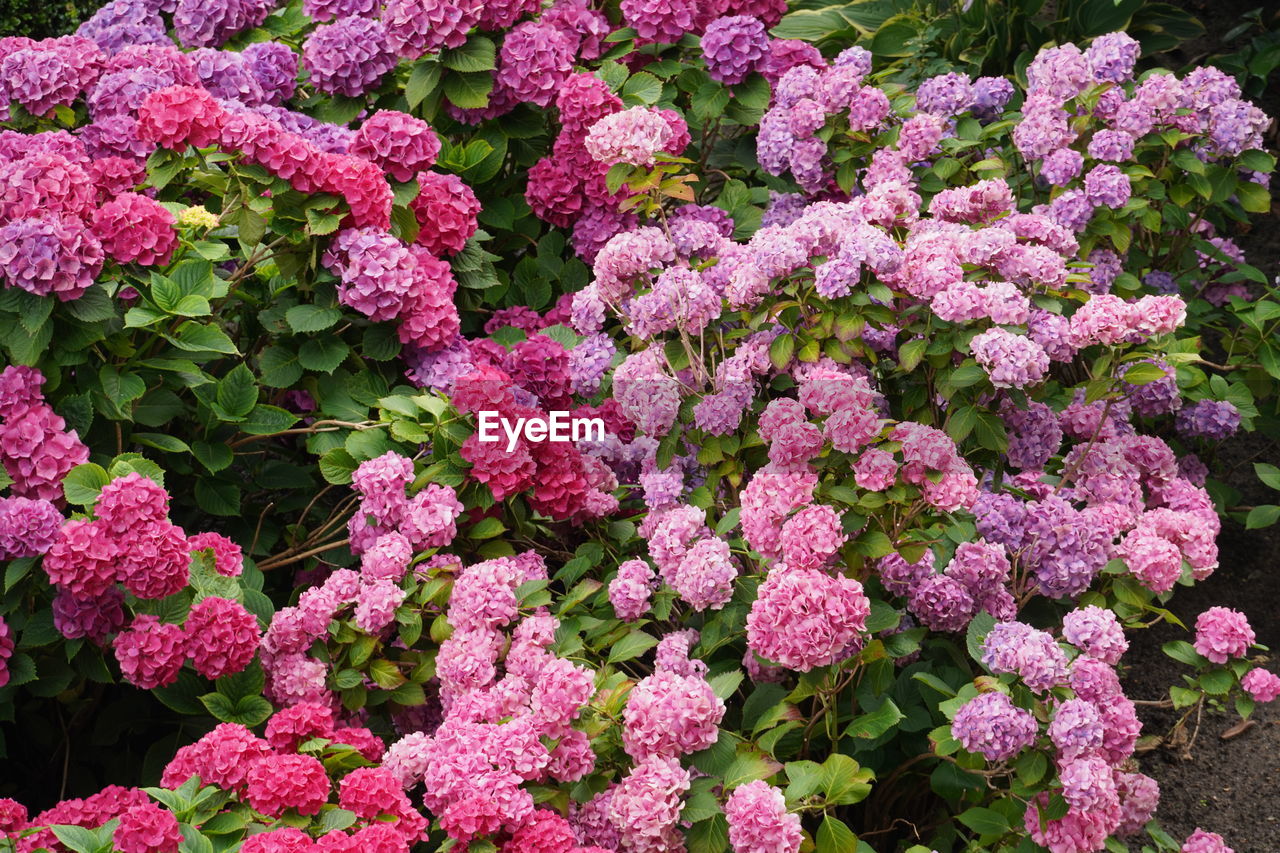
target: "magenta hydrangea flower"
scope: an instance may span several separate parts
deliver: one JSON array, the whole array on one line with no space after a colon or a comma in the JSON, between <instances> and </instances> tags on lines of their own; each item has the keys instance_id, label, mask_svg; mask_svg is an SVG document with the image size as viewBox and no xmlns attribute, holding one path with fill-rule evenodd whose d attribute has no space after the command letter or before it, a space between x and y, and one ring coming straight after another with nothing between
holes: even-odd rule
<instances>
[{"instance_id":1,"label":"magenta hydrangea flower","mask_svg":"<svg viewBox=\"0 0 1280 853\"><path fill-rule=\"evenodd\" d=\"M147 599L159 599L175 594L188 585L190 557L186 536L181 528L166 521L145 525L130 532L119 544L120 577L126 588L137 597Z\"/></svg>"},{"instance_id":2,"label":"magenta hydrangea flower","mask_svg":"<svg viewBox=\"0 0 1280 853\"><path fill-rule=\"evenodd\" d=\"M242 671L252 660L262 639L257 618L236 601L216 597L209 597L201 600L192 607L184 624L187 640L187 651L197 672L209 679L215 679Z\"/></svg>"},{"instance_id":3,"label":"magenta hydrangea flower","mask_svg":"<svg viewBox=\"0 0 1280 853\"><path fill-rule=\"evenodd\" d=\"M443 47L456 48L465 43L468 31L479 21L485 6L482 0L388 0L382 11L381 19L386 27L389 43L393 51L404 59L416 59L428 52L436 51Z\"/></svg>"},{"instance_id":4,"label":"magenta hydrangea flower","mask_svg":"<svg viewBox=\"0 0 1280 853\"><path fill-rule=\"evenodd\" d=\"M634 559L620 563L616 576L609 584L608 591L610 602L619 618L632 622L648 610L655 585L656 577L654 571L642 560Z\"/></svg>"},{"instance_id":5,"label":"magenta hydrangea flower","mask_svg":"<svg viewBox=\"0 0 1280 853\"><path fill-rule=\"evenodd\" d=\"M91 230L107 255L120 264L134 262L144 266L167 265L178 242L175 227L175 219L170 212L154 200L135 193L122 193L106 203L93 214Z\"/></svg>"},{"instance_id":6,"label":"magenta hydrangea flower","mask_svg":"<svg viewBox=\"0 0 1280 853\"><path fill-rule=\"evenodd\" d=\"M215 532L205 532L188 537L188 549L193 555L196 551L208 549L212 551L214 562L214 569L218 574L228 577L237 577L243 573L243 552L238 544L224 536Z\"/></svg>"},{"instance_id":7,"label":"magenta hydrangea flower","mask_svg":"<svg viewBox=\"0 0 1280 853\"><path fill-rule=\"evenodd\" d=\"M1221 835L1198 828L1186 839L1181 848L1181 853L1234 853L1233 848L1229 847Z\"/></svg>"},{"instance_id":8,"label":"magenta hydrangea flower","mask_svg":"<svg viewBox=\"0 0 1280 853\"><path fill-rule=\"evenodd\" d=\"M700 676L684 676L666 671L658 671L640 681L631 691L624 714L623 745L628 754L638 761L654 756L676 758L702 750L714 743L718 735L718 726L725 713L725 704L714 693L710 685Z\"/></svg>"},{"instance_id":9,"label":"magenta hydrangea flower","mask_svg":"<svg viewBox=\"0 0 1280 853\"><path fill-rule=\"evenodd\" d=\"M348 150L350 154L369 160L377 164L396 180L402 182L410 180L416 172L427 169L434 165L441 148L440 140L430 125L418 118L393 110L379 110L361 124Z\"/></svg>"},{"instance_id":10,"label":"magenta hydrangea flower","mask_svg":"<svg viewBox=\"0 0 1280 853\"><path fill-rule=\"evenodd\" d=\"M127 629L119 633L114 640L115 655L125 679L141 689L153 689L171 684L177 679L178 673L186 659L187 636L180 626L162 622L156 616L138 614Z\"/></svg>"},{"instance_id":11,"label":"magenta hydrangea flower","mask_svg":"<svg viewBox=\"0 0 1280 853\"><path fill-rule=\"evenodd\" d=\"M1109 164L1101 164L1093 167L1084 177L1084 189L1090 203L1116 209L1124 206L1128 201L1132 191L1129 177L1121 171L1119 167Z\"/></svg>"},{"instance_id":12,"label":"magenta hydrangea flower","mask_svg":"<svg viewBox=\"0 0 1280 853\"><path fill-rule=\"evenodd\" d=\"M917 107L920 111L947 118L969 110L975 101L976 96L970 77L960 72L953 72L924 79L916 91Z\"/></svg>"},{"instance_id":13,"label":"magenta hydrangea flower","mask_svg":"<svg viewBox=\"0 0 1280 853\"><path fill-rule=\"evenodd\" d=\"M1235 434L1241 423L1241 414L1234 404L1228 401L1220 401L1205 399L1179 409L1175 419L1175 426L1180 435L1190 438L1200 438L1210 441L1221 441Z\"/></svg>"},{"instance_id":14,"label":"magenta hydrangea flower","mask_svg":"<svg viewBox=\"0 0 1280 853\"><path fill-rule=\"evenodd\" d=\"M1068 674L1066 656L1050 634L1033 628L1025 623L1013 621L996 623L983 642L982 663L995 673L1016 673L1030 689L1041 694L1066 682Z\"/></svg>"},{"instance_id":15,"label":"magenta hydrangea flower","mask_svg":"<svg viewBox=\"0 0 1280 853\"><path fill-rule=\"evenodd\" d=\"M301 815L315 815L329 798L330 783L323 765L313 755L270 755L259 760L249 767L245 776L247 801L256 810L270 816L279 817L288 809L294 809Z\"/></svg>"},{"instance_id":16,"label":"magenta hydrangea flower","mask_svg":"<svg viewBox=\"0 0 1280 853\"><path fill-rule=\"evenodd\" d=\"M1243 658L1247 653L1248 649L1256 640L1256 636L1243 613L1226 607L1216 606L1203 611L1197 618L1194 646L1197 652L1216 664L1223 664L1232 658Z\"/></svg>"},{"instance_id":17,"label":"magenta hydrangea flower","mask_svg":"<svg viewBox=\"0 0 1280 853\"><path fill-rule=\"evenodd\" d=\"M14 496L0 498L0 559L8 560L38 556L49 551L57 539L63 523L63 516L50 501Z\"/></svg>"},{"instance_id":18,"label":"magenta hydrangea flower","mask_svg":"<svg viewBox=\"0 0 1280 853\"><path fill-rule=\"evenodd\" d=\"M655 155L661 152L679 155L684 147L676 145L677 139L670 125L657 110L645 107L633 107L627 110L605 116L592 125L586 137L585 144L588 151L595 160L610 165L625 163L637 166L652 166L655 162Z\"/></svg>"},{"instance_id":19,"label":"magenta hydrangea flower","mask_svg":"<svg viewBox=\"0 0 1280 853\"><path fill-rule=\"evenodd\" d=\"M1010 332L1001 327L994 327L973 338L970 345L975 358L987 373L993 385L999 387L1021 388L1041 382L1048 370L1050 360L1043 348L1033 339Z\"/></svg>"},{"instance_id":20,"label":"magenta hydrangea flower","mask_svg":"<svg viewBox=\"0 0 1280 853\"><path fill-rule=\"evenodd\" d=\"M957 711L951 725L952 736L969 752L980 754L992 761L1005 761L1015 756L1034 742L1038 732L1038 726L1034 716L1028 711L1017 707L1007 695L997 692L988 692L971 699Z\"/></svg>"},{"instance_id":21,"label":"magenta hydrangea flower","mask_svg":"<svg viewBox=\"0 0 1280 853\"><path fill-rule=\"evenodd\" d=\"M174 814L154 803L142 803L131 807L119 816L119 822L112 836L116 848L123 853L176 853L183 838L177 819Z\"/></svg>"},{"instance_id":22,"label":"magenta hydrangea flower","mask_svg":"<svg viewBox=\"0 0 1280 853\"><path fill-rule=\"evenodd\" d=\"M462 250L479 225L476 219L482 207L472 189L457 176L449 173L422 172L417 175L420 190L419 195L409 204L420 227L415 241L434 254L442 256L454 254Z\"/></svg>"},{"instance_id":23,"label":"magenta hydrangea flower","mask_svg":"<svg viewBox=\"0 0 1280 853\"><path fill-rule=\"evenodd\" d=\"M79 599L86 600L100 597L113 587L120 575L118 561L118 546L103 523L80 520L72 520L63 525L42 562L43 568L52 583Z\"/></svg>"},{"instance_id":24,"label":"magenta hydrangea flower","mask_svg":"<svg viewBox=\"0 0 1280 853\"><path fill-rule=\"evenodd\" d=\"M1112 665L1117 664L1128 648L1128 641L1114 613L1104 608L1091 605L1070 612L1063 617L1063 638L1090 656Z\"/></svg>"}]
</instances>

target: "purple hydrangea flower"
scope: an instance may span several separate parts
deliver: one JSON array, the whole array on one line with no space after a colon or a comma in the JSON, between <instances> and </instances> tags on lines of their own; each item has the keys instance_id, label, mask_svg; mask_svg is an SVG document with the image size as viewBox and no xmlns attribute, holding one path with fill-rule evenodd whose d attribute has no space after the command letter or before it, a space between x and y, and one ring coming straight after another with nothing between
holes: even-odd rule
<instances>
[{"instance_id":1,"label":"purple hydrangea flower","mask_svg":"<svg viewBox=\"0 0 1280 853\"><path fill-rule=\"evenodd\" d=\"M714 79L729 85L740 83L751 73L759 69L760 64L768 55L769 38L762 22L756 18L744 15L723 16L711 22L702 37L701 47L709 75Z\"/></svg>"},{"instance_id":2,"label":"purple hydrangea flower","mask_svg":"<svg viewBox=\"0 0 1280 853\"><path fill-rule=\"evenodd\" d=\"M327 94L342 94L352 97L361 96L378 85L384 75L396 65L396 59L388 45L387 30L380 21L357 17L346 17L329 24L319 26L308 37L303 47L302 61L316 89Z\"/></svg>"}]
</instances>

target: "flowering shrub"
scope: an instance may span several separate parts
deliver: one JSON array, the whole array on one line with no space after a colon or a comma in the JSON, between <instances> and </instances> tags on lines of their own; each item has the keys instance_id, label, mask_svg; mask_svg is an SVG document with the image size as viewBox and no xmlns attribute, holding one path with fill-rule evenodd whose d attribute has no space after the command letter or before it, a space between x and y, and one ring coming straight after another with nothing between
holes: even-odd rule
<instances>
[{"instance_id":1,"label":"flowering shrub","mask_svg":"<svg viewBox=\"0 0 1280 853\"><path fill-rule=\"evenodd\" d=\"M1121 32L1045 50L1028 66L1027 83L947 72L909 88L880 82L863 47L827 51L771 33L786 5L625 2L607 13L573 0L550 5L308 0L299 5L113 0L71 37L0 42L9 128L0 136L0 324L11 365L0 376L0 446L10 494L0 500L6 595L0 628L0 702L74 694L85 682L121 679L191 719L151 789L110 788L34 815L5 802L3 830L21 850L380 850L782 851L884 848L1097 851L1133 836L1178 849L1153 819L1160 792L1133 762L1141 725L1118 680L1129 629L1167 618L1167 597L1218 568L1217 537L1233 502L1195 453L1256 422L1274 364L1266 283L1231 242L1231 226L1268 207L1265 117L1214 69L1136 76L1137 44ZM1192 668L1166 701L1186 713L1231 702L1242 716L1280 693L1244 614L1215 606L1167 654ZM600 427L571 442L541 440L531 427L487 437L485 423L552 424L561 413ZM1227 849L1214 833L1198 831L1182 849Z\"/></svg>"}]
</instances>

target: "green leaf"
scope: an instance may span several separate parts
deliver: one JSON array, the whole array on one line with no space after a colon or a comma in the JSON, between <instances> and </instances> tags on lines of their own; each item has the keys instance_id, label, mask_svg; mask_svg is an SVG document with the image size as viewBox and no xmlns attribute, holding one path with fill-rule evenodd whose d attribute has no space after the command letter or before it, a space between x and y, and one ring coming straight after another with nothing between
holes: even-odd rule
<instances>
[{"instance_id":1,"label":"green leaf","mask_svg":"<svg viewBox=\"0 0 1280 853\"><path fill-rule=\"evenodd\" d=\"M493 41L486 37L473 35L460 48L443 50L440 55L441 61L446 68L461 72L480 72L492 70L496 65L496 49Z\"/></svg>"},{"instance_id":2,"label":"green leaf","mask_svg":"<svg viewBox=\"0 0 1280 853\"><path fill-rule=\"evenodd\" d=\"M980 662L982 655L982 643L995 624L995 617L983 609L971 622L966 632L966 645L971 658L976 662Z\"/></svg>"},{"instance_id":3,"label":"green leaf","mask_svg":"<svg viewBox=\"0 0 1280 853\"><path fill-rule=\"evenodd\" d=\"M153 690L152 694L165 705L180 714L187 715L199 715L205 713L205 708L200 700L200 694L204 687L204 681L192 672L184 669L179 671L178 678L174 684Z\"/></svg>"},{"instance_id":4,"label":"green leaf","mask_svg":"<svg viewBox=\"0 0 1280 853\"><path fill-rule=\"evenodd\" d=\"M769 760L764 756L755 752L739 752L724 773L724 788L728 790L757 780L766 779L772 776L781 769L781 765Z\"/></svg>"},{"instance_id":5,"label":"green leaf","mask_svg":"<svg viewBox=\"0 0 1280 853\"><path fill-rule=\"evenodd\" d=\"M1140 362L1129 367L1123 374L1123 379L1126 383L1137 386L1145 385L1167 377L1166 371L1158 365L1148 362Z\"/></svg>"},{"instance_id":6,"label":"green leaf","mask_svg":"<svg viewBox=\"0 0 1280 853\"><path fill-rule=\"evenodd\" d=\"M641 71L632 75L624 84L620 93L624 103L632 106L656 104L662 95L662 82L655 76L645 71Z\"/></svg>"},{"instance_id":7,"label":"green leaf","mask_svg":"<svg viewBox=\"0 0 1280 853\"><path fill-rule=\"evenodd\" d=\"M342 317L342 313L338 308L310 304L294 305L286 311L286 320L291 329L297 334L308 334L323 331L335 325Z\"/></svg>"},{"instance_id":8,"label":"green leaf","mask_svg":"<svg viewBox=\"0 0 1280 853\"><path fill-rule=\"evenodd\" d=\"M489 539L499 535L505 531L506 527L500 519L493 517L486 517L481 520L467 529L466 535L472 539Z\"/></svg>"},{"instance_id":9,"label":"green leaf","mask_svg":"<svg viewBox=\"0 0 1280 853\"><path fill-rule=\"evenodd\" d=\"M707 679L715 695L722 700L728 700L737 690L744 679L743 671L736 668L711 677Z\"/></svg>"},{"instance_id":10,"label":"green leaf","mask_svg":"<svg viewBox=\"0 0 1280 853\"><path fill-rule=\"evenodd\" d=\"M228 415L230 420L237 420L242 418L252 410L258 398L258 389L254 375L244 363L239 363L218 384L216 395L217 406L222 410L219 414Z\"/></svg>"},{"instance_id":11,"label":"green leaf","mask_svg":"<svg viewBox=\"0 0 1280 853\"><path fill-rule=\"evenodd\" d=\"M210 473L216 473L226 468L233 462L234 452L225 444L214 444L196 441L192 446L192 453Z\"/></svg>"},{"instance_id":12,"label":"green leaf","mask_svg":"<svg viewBox=\"0 0 1280 853\"><path fill-rule=\"evenodd\" d=\"M299 350L298 359L300 364L306 369L328 374L333 372L346 358L350 351L348 345L339 338L331 336L323 336L307 340Z\"/></svg>"},{"instance_id":13,"label":"green leaf","mask_svg":"<svg viewBox=\"0 0 1280 853\"><path fill-rule=\"evenodd\" d=\"M1201 695L1200 691L1178 686L1172 686L1169 691L1175 709L1179 709L1189 707L1193 705L1200 699Z\"/></svg>"},{"instance_id":14,"label":"green leaf","mask_svg":"<svg viewBox=\"0 0 1280 853\"><path fill-rule=\"evenodd\" d=\"M410 109L417 108L436 87L439 83L441 75L441 66L433 59L425 59L414 65L405 89L405 93Z\"/></svg>"},{"instance_id":15,"label":"green leaf","mask_svg":"<svg viewBox=\"0 0 1280 853\"><path fill-rule=\"evenodd\" d=\"M210 692L199 697L201 702L212 716L224 722L232 722L231 718L234 714L234 700L218 692Z\"/></svg>"},{"instance_id":16,"label":"green leaf","mask_svg":"<svg viewBox=\"0 0 1280 853\"><path fill-rule=\"evenodd\" d=\"M816 853L856 853L858 844L856 836L850 828L842 821L831 815L827 815L820 826L815 838L816 845L815 849Z\"/></svg>"},{"instance_id":17,"label":"green leaf","mask_svg":"<svg viewBox=\"0 0 1280 853\"><path fill-rule=\"evenodd\" d=\"M1200 676L1199 683L1206 692L1212 695L1225 695L1236 682L1236 676L1228 669L1222 668L1208 671Z\"/></svg>"},{"instance_id":18,"label":"green leaf","mask_svg":"<svg viewBox=\"0 0 1280 853\"><path fill-rule=\"evenodd\" d=\"M357 462L345 448L336 448L324 454L319 461L319 465L322 475L327 482L337 485L350 484L352 475L357 466Z\"/></svg>"},{"instance_id":19,"label":"green leaf","mask_svg":"<svg viewBox=\"0 0 1280 853\"><path fill-rule=\"evenodd\" d=\"M1273 155L1261 150L1254 149L1242 153L1237 160L1240 168L1252 171L1267 173L1274 171L1276 166L1276 160Z\"/></svg>"},{"instance_id":20,"label":"green leaf","mask_svg":"<svg viewBox=\"0 0 1280 853\"><path fill-rule=\"evenodd\" d=\"M262 404L254 406L246 418L238 424L241 432L251 435L271 435L285 431L298 422L299 417L280 407Z\"/></svg>"},{"instance_id":21,"label":"green leaf","mask_svg":"<svg viewBox=\"0 0 1280 853\"><path fill-rule=\"evenodd\" d=\"M297 353L281 346L270 346L263 350L259 358L258 367L263 384L275 388L289 388L300 379L304 372Z\"/></svg>"},{"instance_id":22,"label":"green leaf","mask_svg":"<svg viewBox=\"0 0 1280 853\"><path fill-rule=\"evenodd\" d=\"M1004 815L992 809L980 807L973 807L959 814L956 818L963 824L981 835L1000 835L1010 831L1011 827Z\"/></svg>"},{"instance_id":23,"label":"green leaf","mask_svg":"<svg viewBox=\"0 0 1280 853\"><path fill-rule=\"evenodd\" d=\"M49 828L62 844L76 853L97 853L100 843L97 833L92 830L78 826L70 825L54 825Z\"/></svg>"},{"instance_id":24,"label":"green leaf","mask_svg":"<svg viewBox=\"0 0 1280 853\"><path fill-rule=\"evenodd\" d=\"M1190 643L1180 640L1176 640L1165 643L1162 647L1164 654L1177 661L1197 668L1207 665L1210 661L1198 653Z\"/></svg>"},{"instance_id":25,"label":"green leaf","mask_svg":"<svg viewBox=\"0 0 1280 853\"><path fill-rule=\"evenodd\" d=\"M871 53L879 57L902 57L911 55L916 49L913 43L919 35L918 25L916 21L904 15L898 15L887 20L875 33L870 46Z\"/></svg>"},{"instance_id":26,"label":"green leaf","mask_svg":"<svg viewBox=\"0 0 1280 853\"><path fill-rule=\"evenodd\" d=\"M194 488L194 493L199 507L210 514L221 516L237 516L240 511L240 488L232 483L201 478L197 481Z\"/></svg>"},{"instance_id":27,"label":"green leaf","mask_svg":"<svg viewBox=\"0 0 1280 853\"><path fill-rule=\"evenodd\" d=\"M891 699L886 698L882 705L874 711L854 717L845 733L847 737L872 739L880 737L906 717Z\"/></svg>"},{"instance_id":28,"label":"green leaf","mask_svg":"<svg viewBox=\"0 0 1280 853\"><path fill-rule=\"evenodd\" d=\"M465 109L476 109L486 107L489 102L489 96L494 84L494 77L486 72L465 73L453 72L444 76L443 91L446 98L457 107Z\"/></svg>"},{"instance_id":29,"label":"green leaf","mask_svg":"<svg viewBox=\"0 0 1280 853\"><path fill-rule=\"evenodd\" d=\"M211 841L199 830L188 824L180 824L180 830L182 834L182 840L179 845L179 853L214 853L214 848Z\"/></svg>"},{"instance_id":30,"label":"green leaf","mask_svg":"<svg viewBox=\"0 0 1280 853\"><path fill-rule=\"evenodd\" d=\"M775 338L770 346L769 357L772 364L777 370L785 370L790 364L794 356L796 345L795 336L784 333Z\"/></svg>"},{"instance_id":31,"label":"green leaf","mask_svg":"<svg viewBox=\"0 0 1280 853\"><path fill-rule=\"evenodd\" d=\"M658 639L640 630L633 630L616 642L611 649L607 659L609 663L618 663L633 659L637 657L658 644Z\"/></svg>"},{"instance_id":32,"label":"green leaf","mask_svg":"<svg viewBox=\"0 0 1280 853\"><path fill-rule=\"evenodd\" d=\"M822 785L828 802L845 805L859 802L871 792L870 781L874 775L871 770L860 768L858 762L846 755L836 753L827 757L822 766Z\"/></svg>"},{"instance_id":33,"label":"green leaf","mask_svg":"<svg viewBox=\"0 0 1280 853\"><path fill-rule=\"evenodd\" d=\"M72 468L63 480L63 491L68 503L78 506L89 507L96 503L101 489L111 482L112 478L105 469L95 463L85 463Z\"/></svg>"},{"instance_id":34,"label":"green leaf","mask_svg":"<svg viewBox=\"0 0 1280 853\"><path fill-rule=\"evenodd\" d=\"M217 326L210 324L204 324L193 321L186 321L178 329L175 336L165 335L168 341L180 349L191 352L212 352L230 355L238 355L239 351L229 337Z\"/></svg>"},{"instance_id":35,"label":"green leaf","mask_svg":"<svg viewBox=\"0 0 1280 853\"><path fill-rule=\"evenodd\" d=\"M1264 528L1276 523L1280 518L1280 505L1259 505L1250 510L1246 519L1246 529L1257 529Z\"/></svg>"},{"instance_id":36,"label":"green leaf","mask_svg":"<svg viewBox=\"0 0 1280 853\"><path fill-rule=\"evenodd\" d=\"M182 453L190 452L190 447L182 440L174 436L157 433L142 433L136 432L131 435L131 441L167 452Z\"/></svg>"},{"instance_id":37,"label":"green leaf","mask_svg":"<svg viewBox=\"0 0 1280 853\"><path fill-rule=\"evenodd\" d=\"M687 841L689 853L724 853L728 848L728 825L724 814L717 814L709 819L697 822L688 830Z\"/></svg>"},{"instance_id":38,"label":"green leaf","mask_svg":"<svg viewBox=\"0 0 1280 853\"><path fill-rule=\"evenodd\" d=\"M386 660L381 659L370 662L369 667L369 673L374 682L384 689L394 689L405 683L405 677L393 662Z\"/></svg>"},{"instance_id":39,"label":"green leaf","mask_svg":"<svg viewBox=\"0 0 1280 853\"><path fill-rule=\"evenodd\" d=\"M1255 462L1254 467L1255 473L1261 481L1273 489L1280 490L1280 468L1272 464L1267 463Z\"/></svg>"}]
</instances>

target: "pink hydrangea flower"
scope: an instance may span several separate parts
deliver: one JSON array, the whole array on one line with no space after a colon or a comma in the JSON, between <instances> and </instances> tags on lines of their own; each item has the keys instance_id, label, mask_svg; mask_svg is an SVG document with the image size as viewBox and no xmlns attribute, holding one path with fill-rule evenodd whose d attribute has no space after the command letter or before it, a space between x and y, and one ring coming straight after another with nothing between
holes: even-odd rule
<instances>
[{"instance_id":1,"label":"pink hydrangea flower","mask_svg":"<svg viewBox=\"0 0 1280 853\"><path fill-rule=\"evenodd\" d=\"M177 679L178 673L186 659L186 635L180 626L161 622L157 617L145 614L136 616L128 629L117 635L114 642L115 655L125 679L135 686L145 689L153 689L171 684Z\"/></svg>"},{"instance_id":2,"label":"pink hydrangea flower","mask_svg":"<svg viewBox=\"0 0 1280 853\"><path fill-rule=\"evenodd\" d=\"M1223 664L1232 658L1243 658L1247 653L1248 649L1257 639L1244 613L1226 607L1216 606L1203 611L1196 619L1195 650L1214 663Z\"/></svg>"},{"instance_id":3,"label":"pink hydrangea flower","mask_svg":"<svg viewBox=\"0 0 1280 853\"><path fill-rule=\"evenodd\" d=\"M94 212L91 228L107 255L119 263L135 262L144 266L167 265L178 242L173 214L152 199L131 192L120 194Z\"/></svg>"},{"instance_id":4,"label":"pink hydrangea flower","mask_svg":"<svg viewBox=\"0 0 1280 853\"><path fill-rule=\"evenodd\" d=\"M256 616L250 613L239 602L217 597L207 597L196 603L190 611L184 624L187 641L187 651L197 672L209 679L215 679L242 671L252 660L262 637Z\"/></svg>"},{"instance_id":5,"label":"pink hydrangea flower","mask_svg":"<svg viewBox=\"0 0 1280 853\"><path fill-rule=\"evenodd\" d=\"M632 689L624 714L623 743L627 753L639 762L653 755L675 758L701 750L714 743L718 735L718 726L725 713L725 704L714 693L708 683L701 676L682 676L671 672L659 671L643 679Z\"/></svg>"},{"instance_id":6,"label":"pink hydrangea flower","mask_svg":"<svg viewBox=\"0 0 1280 853\"><path fill-rule=\"evenodd\" d=\"M270 755L259 760L250 767L246 775L246 799L253 808L271 817L281 817L286 810L293 809L303 815L315 815L329 798L330 783L324 767L318 759L309 755Z\"/></svg>"},{"instance_id":7,"label":"pink hydrangea flower","mask_svg":"<svg viewBox=\"0 0 1280 853\"><path fill-rule=\"evenodd\" d=\"M1273 701L1280 696L1280 677L1260 667L1254 667L1241 680L1241 686L1252 696L1255 701L1264 703Z\"/></svg>"},{"instance_id":8,"label":"pink hydrangea flower","mask_svg":"<svg viewBox=\"0 0 1280 853\"><path fill-rule=\"evenodd\" d=\"M176 853L183 838L176 817L170 812L153 803L146 803L133 806L119 816L119 823L113 833L114 844L121 853Z\"/></svg>"},{"instance_id":9,"label":"pink hydrangea flower","mask_svg":"<svg viewBox=\"0 0 1280 853\"><path fill-rule=\"evenodd\" d=\"M763 658L803 672L818 666L834 663L856 654L862 646L870 604L859 582L841 575L833 576L819 570L805 569L774 569L761 586L747 619L748 647Z\"/></svg>"},{"instance_id":10,"label":"pink hydrangea flower","mask_svg":"<svg viewBox=\"0 0 1280 853\"><path fill-rule=\"evenodd\" d=\"M728 822L730 843L735 853L798 853L803 839L799 816L788 812L783 794L780 790L761 780L755 780L736 788L725 803L724 810Z\"/></svg>"}]
</instances>

